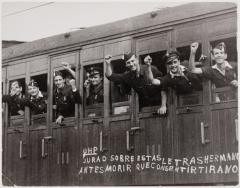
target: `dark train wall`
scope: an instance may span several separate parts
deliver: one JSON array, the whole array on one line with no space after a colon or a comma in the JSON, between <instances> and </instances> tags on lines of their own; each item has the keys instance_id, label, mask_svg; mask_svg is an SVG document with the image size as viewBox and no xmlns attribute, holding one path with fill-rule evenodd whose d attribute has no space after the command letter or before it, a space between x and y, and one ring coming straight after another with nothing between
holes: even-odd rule
<instances>
[{"instance_id":1,"label":"dark train wall","mask_svg":"<svg viewBox=\"0 0 240 188\"><path fill-rule=\"evenodd\" d=\"M228 48L228 59L237 69L237 18L236 5L225 3L193 3L158 12L156 18L152 18L150 13L123 21L95 27L88 30L70 33L70 38L65 38L61 35L23 44L3 50L2 79L3 94L8 94L10 81L18 79L25 84L33 78L41 82L41 89L48 92L48 102L47 113L43 114L31 115L30 110L26 107L24 116L10 116L8 112L8 105L3 103L3 129L3 159L2 180L4 185L29 185L33 186L46 185L192 185L238 185L238 141L237 92L230 87L216 88L208 81L203 82L203 90L186 95L177 95L171 88L167 94L168 115L164 116L159 116L155 113L161 104L139 108L138 95L132 90L131 95L121 94L121 86L112 83L104 76L104 102L88 106L85 101L80 105L75 104L75 116L65 118L63 126L57 125L54 120L53 99L53 77L54 71L63 71L61 62L66 61L75 68L77 85L84 100L86 95L83 86L89 66L96 65L100 67L105 71L104 56L110 53L113 57L112 67L115 72L124 72L125 68L122 63L122 53L132 51L139 57L140 63L147 54L153 57L153 62L163 73L167 72L162 56L170 49L177 49L183 53L183 60L188 60L190 44L195 41L200 42L200 49L197 53L198 57L202 53L208 56L207 65L212 65L210 51L213 45L220 41L224 41ZM227 96L224 101L216 102L215 96L223 93Z\"/></svg>"}]
</instances>

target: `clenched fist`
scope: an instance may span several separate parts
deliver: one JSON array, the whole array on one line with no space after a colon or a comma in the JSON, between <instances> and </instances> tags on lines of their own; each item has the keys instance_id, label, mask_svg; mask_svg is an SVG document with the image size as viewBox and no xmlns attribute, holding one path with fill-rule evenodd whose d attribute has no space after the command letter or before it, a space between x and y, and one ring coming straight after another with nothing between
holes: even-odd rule
<instances>
[{"instance_id":1,"label":"clenched fist","mask_svg":"<svg viewBox=\"0 0 240 188\"><path fill-rule=\"evenodd\" d=\"M149 55L144 58L144 63L149 66L150 66L152 62L152 59Z\"/></svg>"},{"instance_id":2,"label":"clenched fist","mask_svg":"<svg viewBox=\"0 0 240 188\"><path fill-rule=\"evenodd\" d=\"M112 56L110 55L106 55L104 59L107 64L110 64L112 59Z\"/></svg>"},{"instance_id":3,"label":"clenched fist","mask_svg":"<svg viewBox=\"0 0 240 188\"><path fill-rule=\"evenodd\" d=\"M193 44L192 42L190 49L191 47L191 53L195 54L198 48L199 44L198 42L194 42Z\"/></svg>"},{"instance_id":4,"label":"clenched fist","mask_svg":"<svg viewBox=\"0 0 240 188\"><path fill-rule=\"evenodd\" d=\"M76 90L76 81L73 79L72 78L69 82L70 86L71 84L72 90Z\"/></svg>"}]
</instances>

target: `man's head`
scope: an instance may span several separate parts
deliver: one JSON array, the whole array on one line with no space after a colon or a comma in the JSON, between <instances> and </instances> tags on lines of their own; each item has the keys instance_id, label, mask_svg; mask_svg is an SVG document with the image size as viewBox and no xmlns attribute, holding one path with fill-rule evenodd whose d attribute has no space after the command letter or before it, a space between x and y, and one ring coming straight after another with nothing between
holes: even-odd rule
<instances>
[{"instance_id":1,"label":"man's head","mask_svg":"<svg viewBox=\"0 0 240 188\"><path fill-rule=\"evenodd\" d=\"M216 63L217 64L221 65L227 58L226 46L224 42L222 42L218 44L212 49L211 54L212 52L212 58Z\"/></svg>"},{"instance_id":2,"label":"man's head","mask_svg":"<svg viewBox=\"0 0 240 188\"><path fill-rule=\"evenodd\" d=\"M65 79L63 77L62 73L57 71L56 70L54 77L54 82L57 88L59 89L64 87L65 83Z\"/></svg>"},{"instance_id":3,"label":"man's head","mask_svg":"<svg viewBox=\"0 0 240 188\"><path fill-rule=\"evenodd\" d=\"M28 94L33 97L37 97L39 92L39 87L36 81L32 80L31 80L28 85Z\"/></svg>"},{"instance_id":4,"label":"man's head","mask_svg":"<svg viewBox=\"0 0 240 188\"><path fill-rule=\"evenodd\" d=\"M19 81L16 80L12 82L11 85L11 90L10 88L11 92L10 92L12 96L16 95L14 96L20 96L22 93L22 87Z\"/></svg>"},{"instance_id":5,"label":"man's head","mask_svg":"<svg viewBox=\"0 0 240 188\"><path fill-rule=\"evenodd\" d=\"M166 63L169 69L169 71L170 71L175 74L178 73L180 65L180 56L179 52L175 51L173 51L169 52L166 56Z\"/></svg>"},{"instance_id":6,"label":"man's head","mask_svg":"<svg viewBox=\"0 0 240 188\"><path fill-rule=\"evenodd\" d=\"M93 86L97 86L98 85L102 82L103 78L102 73L103 75L103 71L101 67L91 67L90 69L90 73L89 77L90 81Z\"/></svg>"},{"instance_id":7,"label":"man's head","mask_svg":"<svg viewBox=\"0 0 240 188\"><path fill-rule=\"evenodd\" d=\"M139 66L139 62L135 54L131 53L127 53L129 54L124 54L123 59L125 62L125 66L131 71L135 71L137 70Z\"/></svg>"}]
</instances>

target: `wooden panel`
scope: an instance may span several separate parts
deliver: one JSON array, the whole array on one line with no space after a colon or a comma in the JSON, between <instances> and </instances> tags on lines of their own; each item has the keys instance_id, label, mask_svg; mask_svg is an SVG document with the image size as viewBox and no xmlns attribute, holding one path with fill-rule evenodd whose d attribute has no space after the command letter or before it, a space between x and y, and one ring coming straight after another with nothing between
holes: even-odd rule
<instances>
[{"instance_id":1,"label":"wooden panel","mask_svg":"<svg viewBox=\"0 0 240 188\"><path fill-rule=\"evenodd\" d=\"M68 186L72 186L77 185L78 179L79 178L78 173L77 165L79 158L79 152L80 148L77 143L77 132L78 134L76 127L62 127L61 130L61 151L64 155L64 158L61 170L61 185Z\"/></svg>"},{"instance_id":2,"label":"wooden panel","mask_svg":"<svg viewBox=\"0 0 240 188\"><path fill-rule=\"evenodd\" d=\"M113 56L122 55L122 54L127 52L131 52L131 40L125 40L127 41L123 41L115 43L105 45L105 47L104 51L105 55L110 54Z\"/></svg>"},{"instance_id":3,"label":"wooden panel","mask_svg":"<svg viewBox=\"0 0 240 188\"><path fill-rule=\"evenodd\" d=\"M51 143L50 141L48 145L50 152L48 158L50 166L49 165L50 169L48 176L49 176L49 180L48 185L56 186L60 186L61 184L61 164L62 160L61 145L61 126L60 128L56 128L52 129L52 135L53 139Z\"/></svg>"},{"instance_id":4,"label":"wooden panel","mask_svg":"<svg viewBox=\"0 0 240 188\"><path fill-rule=\"evenodd\" d=\"M137 40L136 45L136 50L137 54L143 52L148 53L157 51L166 50L170 47L170 42L168 34L162 34L160 35L155 35L153 36L140 39Z\"/></svg>"},{"instance_id":5,"label":"wooden panel","mask_svg":"<svg viewBox=\"0 0 240 188\"><path fill-rule=\"evenodd\" d=\"M126 146L126 131L129 130L130 125L130 121L117 121L115 122L111 122L109 128L110 126L110 130L109 134L110 138L110 142L109 155L112 156L120 157L120 155L129 156L134 156L134 152L128 152ZM109 176L107 184L110 185L134 185L134 165L129 162L124 163L122 162L117 162L116 160L108 163L110 165L121 165L122 169L125 168L125 171L112 173ZM127 171L127 165L131 165L131 171ZM133 138L134 137L130 138L130 145L133 145ZM113 158L117 159L114 157L113 157Z\"/></svg>"},{"instance_id":6,"label":"wooden panel","mask_svg":"<svg viewBox=\"0 0 240 188\"><path fill-rule=\"evenodd\" d=\"M206 23L206 25L205 29L207 30L209 38L210 37L215 36L222 35L230 33L234 33L237 32L237 22L236 18L227 18L229 19L224 19L213 21Z\"/></svg>"},{"instance_id":7,"label":"wooden panel","mask_svg":"<svg viewBox=\"0 0 240 188\"><path fill-rule=\"evenodd\" d=\"M77 57L77 53L71 53L67 54L61 55L54 57L51 58L51 63L52 67L61 67L63 70L63 67L61 63L62 62L67 62L72 65L76 65Z\"/></svg>"},{"instance_id":8,"label":"wooden panel","mask_svg":"<svg viewBox=\"0 0 240 188\"><path fill-rule=\"evenodd\" d=\"M204 161L205 157L209 158L209 155L212 154L211 149L211 143L202 144L201 139L201 122L206 123L206 121L203 121L203 113L185 113L177 115L177 120L174 124L174 139L176 139L176 142L174 159L179 159L180 161L178 167L184 168L184 170L179 169L175 174L175 184L183 184L206 183L213 183L215 174L205 173L206 167L208 168L210 162L205 163L200 161ZM205 139L209 139L212 131L211 127L209 127L204 129ZM204 172L200 172L202 167L205 167L201 170ZM197 160L197 157L200 157L199 160Z\"/></svg>"},{"instance_id":9,"label":"wooden panel","mask_svg":"<svg viewBox=\"0 0 240 188\"><path fill-rule=\"evenodd\" d=\"M48 59L46 58L40 58L42 59L37 59L30 62L30 73L38 72L43 71L48 69Z\"/></svg>"},{"instance_id":10,"label":"wooden panel","mask_svg":"<svg viewBox=\"0 0 240 188\"><path fill-rule=\"evenodd\" d=\"M199 23L198 25L188 26L182 26L181 28L177 28L175 32L176 34L176 44L178 45L182 43L192 41L196 41L200 40L202 32L201 24Z\"/></svg>"},{"instance_id":11,"label":"wooden panel","mask_svg":"<svg viewBox=\"0 0 240 188\"><path fill-rule=\"evenodd\" d=\"M34 186L40 186L47 185L48 175L48 159L47 157L43 158L42 155L42 139L46 136L47 136L46 130L35 130L29 132L29 159L28 168L29 166L28 178L30 179L29 184L29 185ZM47 149L47 144L44 145L45 149ZM44 151L47 153L47 150Z\"/></svg>"},{"instance_id":12,"label":"wooden panel","mask_svg":"<svg viewBox=\"0 0 240 188\"><path fill-rule=\"evenodd\" d=\"M7 72L8 78L19 76L27 74L26 73L26 65L25 63L21 63L19 64L13 65L8 67L7 70Z\"/></svg>"},{"instance_id":13,"label":"wooden panel","mask_svg":"<svg viewBox=\"0 0 240 188\"><path fill-rule=\"evenodd\" d=\"M171 125L169 119L165 117L159 118L161 117L153 117L149 117L140 119L140 124L141 130L135 133L135 139L139 140L135 146L135 155L149 156L152 157L148 161L149 163L143 160L137 162L136 167L139 169L135 171L135 181L140 185L152 185L173 184L174 180L173 179L173 175L174 175L173 171L164 171L159 169L164 165L163 159L168 160L168 158L173 158L173 154L172 131ZM161 158L161 161L157 161L156 158Z\"/></svg>"},{"instance_id":14,"label":"wooden panel","mask_svg":"<svg viewBox=\"0 0 240 188\"><path fill-rule=\"evenodd\" d=\"M81 186L85 185L89 186L96 185L104 185L104 175L100 173L89 173L89 166L101 166L104 164L100 162L96 163L85 163L84 165L84 160L88 160L87 159L91 160L91 156L87 156L83 157L83 150L87 149L88 148L93 149L91 148L97 147L99 150L99 137L102 125L103 124L96 123L92 123L94 124L84 124L83 127L82 132L83 137L81 139L81 146L79 166L79 177L79 181ZM94 158L94 156L98 156L100 157L102 156L102 152L101 154L98 150L97 155L92 155ZM87 169L88 171L88 173L83 173L84 171L84 167L88 168ZM81 172L82 170L82 173L80 173Z\"/></svg>"},{"instance_id":15,"label":"wooden panel","mask_svg":"<svg viewBox=\"0 0 240 188\"><path fill-rule=\"evenodd\" d=\"M213 149L213 153L219 155L224 155L227 157L229 153L230 155L231 156L237 153L238 153L238 139L237 126L235 120L237 120L237 108L228 108L230 109L226 109L212 110L211 115L211 123L214 131L213 132L213 138L212 136L211 141L214 145ZM233 160L233 158L231 157L231 160L221 162L221 166L225 169L226 165L231 166L232 166L230 173L220 174L216 174L215 179L215 181L220 183L233 182L238 182L238 173L234 173L234 168L239 165L238 164L238 160ZM228 159L230 158L225 158Z\"/></svg>"},{"instance_id":16,"label":"wooden panel","mask_svg":"<svg viewBox=\"0 0 240 188\"><path fill-rule=\"evenodd\" d=\"M99 59L103 59L104 57L104 47L102 46L98 46L94 47L85 49L82 50L81 56L81 60L83 61L87 61Z\"/></svg>"},{"instance_id":17,"label":"wooden panel","mask_svg":"<svg viewBox=\"0 0 240 188\"><path fill-rule=\"evenodd\" d=\"M7 159L6 163L7 167L7 171L5 175L6 179L6 183L7 182L11 185L16 185L20 186L27 185L27 152L27 147L26 143L23 139L23 133L9 133L7 136ZM20 158L20 141L23 141L22 149L22 156L26 156L21 159Z\"/></svg>"}]
</instances>

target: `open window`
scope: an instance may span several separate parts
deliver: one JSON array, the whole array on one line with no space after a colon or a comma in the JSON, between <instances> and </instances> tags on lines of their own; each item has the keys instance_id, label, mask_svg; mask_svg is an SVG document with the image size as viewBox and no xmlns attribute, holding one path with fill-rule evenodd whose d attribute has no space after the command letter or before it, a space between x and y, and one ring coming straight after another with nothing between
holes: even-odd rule
<instances>
[{"instance_id":1,"label":"open window","mask_svg":"<svg viewBox=\"0 0 240 188\"><path fill-rule=\"evenodd\" d=\"M7 97L11 95L11 92L16 94L14 94L14 95L17 100L11 100L14 98L8 99L8 114L10 118L10 126L23 126L25 109L24 105L20 102L23 102L20 100L25 98L26 85L25 82L25 78L18 78L20 79L15 79L10 81L9 84L9 89Z\"/></svg>"},{"instance_id":2,"label":"open window","mask_svg":"<svg viewBox=\"0 0 240 188\"><path fill-rule=\"evenodd\" d=\"M202 91L195 91L189 94L179 95L177 97L177 106L180 107L185 106L198 105L202 104L203 100L202 96ZM176 48L177 51L181 54L180 58L181 64L182 65L187 68L189 67L190 49L190 45L186 45L188 46L184 46ZM202 60L201 61L202 51L202 44L200 43L196 53L195 58L196 67L202 67L206 61L206 58ZM201 76L197 76L199 77L199 81L202 82L202 78ZM208 54L204 54L202 55L206 55Z\"/></svg>"},{"instance_id":3,"label":"open window","mask_svg":"<svg viewBox=\"0 0 240 188\"><path fill-rule=\"evenodd\" d=\"M57 87L55 81L55 75L59 72L62 76L64 84L69 85L70 85L69 81L72 79L75 79L73 75L69 72L66 70L60 69L56 69L54 70L53 83L54 81L53 90L53 117L52 121L54 122L55 121L57 117L57 113L56 108L57 108L56 103L56 97ZM72 103L71 108L66 109L62 109L65 111L65 114L63 115L65 119L70 117L74 117L75 115L75 104L73 104ZM61 95L59 100L60 100L64 103L65 103L66 97L62 95ZM71 69L75 72L76 72L76 67L72 66L71 65Z\"/></svg>"},{"instance_id":4,"label":"open window","mask_svg":"<svg viewBox=\"0 0 240 188\"><path fill-rule=\"evenodd\" d=\"M227 59L226 60L229 64L231 67L231 76L234 77L235 80L237 80L237 76L238 72L237 73L238 68L237 59L237 42L236 37L232 37L228 38L225 38L212 41L210 43L211 50L218 44L221 42L224 42L226 46ZM237 100L237 88L234 87L230 85L230 84L224 87L216 87L215 84L211 83L212 93L212 102L217 103L232 100ZM211 65L215 65L215 61L211 60Z\"/></svg>"},{"instance_id":5,"label":"open window","mask_svg":"<svg viewBox=\"0 0 240 188\"><path fill-rule=\"evenodd\" d=\"M103 112L104 94L104 89L103 64L101 63L96 63L98 64L93 64L85 66L84 69L84 81L83 79L84 85L83 83L84 89L84 117L96 117L103 116Z\"/></svg>"},{"instance_id":6,"label":"open window","mask_svg":"<svg viewBox=\"0 0 240 188\"><path fill-rule=\"evenodd\" d=\"M31 99L34 106L31 109L30 107L31 121L31 125L46 125L46 121L47 105L47 74L43 74L39 75L33 76L32 75L31 80L33 80L37 83L39 90L40 91L34 91L33 95L32 97L30 93L27 94L30 96L27 96ZM30 89L29 87L28 90ZM30 90L29 92L31 92Z\"/></svg>"},{"instance_id":7,"label":"open window","mask_svg":"<svg viewBox=\"0 0 240 188\"><path fill-rule=\"evenodd\" d=\"M124 114L128 113L129 111L130 104L129 103L131 93L131 89L126 86L126 85L119 83L114 82L110 82L110 88L111 94L110 92L111 100L111 114L115 115ZM123 60L122 59L112 60L111 64L113 72L119 74L124 73L126 70L125 64Z\"/></svg>"},{"instance_id":8,"label":"open window","mask_svg":"<svg viewBox=\"0 0 240 188\"><path fill-rule=\"evenodd\" d=\"M147 87L147 93L150 95L148 96L149 102L148 100L144 101L141 101L141 99L139 96L139 104L140 110L141 112L148 111L148 108L151 107L156 106L160 106L161 104L161 92L158 86L155 86L150 84L144 87ZM140 64L144 65L144 58L149 55L152 59L152 63L151 65L156 67L162 74L160 75L165 76L163 75L167 74L167 69L165 64L164 57L165 56L167 51L165 50L161 51L155 52L154 53L144 54L140 55L139 58Z\"/></svg>"}]
</instances>

